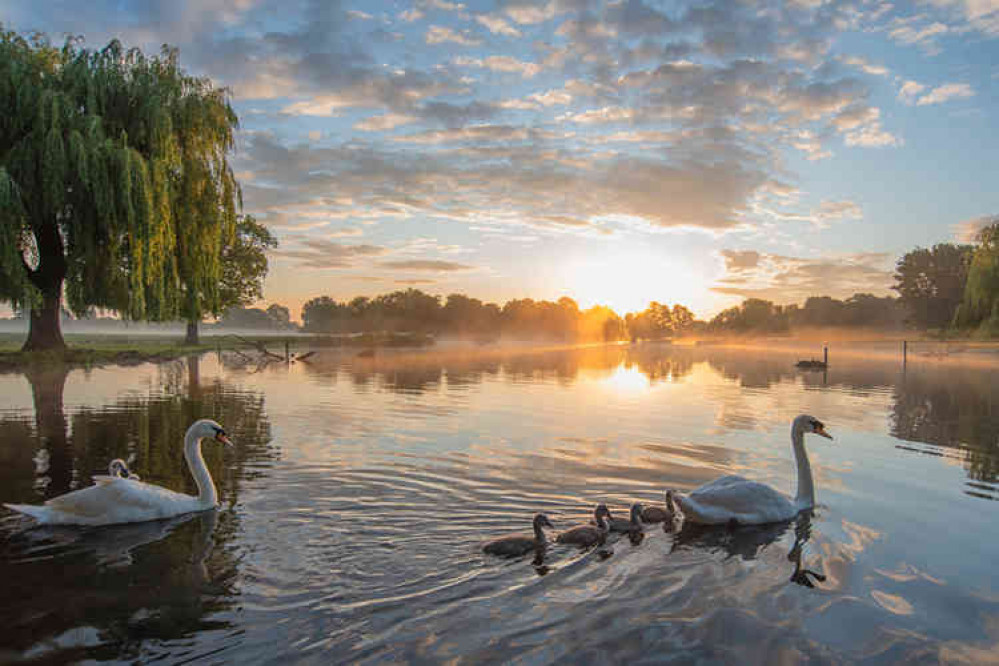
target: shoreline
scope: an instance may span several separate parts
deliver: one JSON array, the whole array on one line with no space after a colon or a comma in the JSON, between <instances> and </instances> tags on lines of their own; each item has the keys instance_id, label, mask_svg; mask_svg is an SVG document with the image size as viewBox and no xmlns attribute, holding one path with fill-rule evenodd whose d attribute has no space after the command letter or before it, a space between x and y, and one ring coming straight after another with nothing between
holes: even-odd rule
<instances>
[{"instance_id":1,"label":"shoreline","mask_svg":"<svg viewBox=\"0 0 999 666\"><path fill-rule=\"evenodd\" d=\"M681 349L699 350L722 349L799 354L803 358L821 358L824 345L829 347L831 368L837 357L877 356L883 358L902 358L902 343L908 342L908 361L955 361L999 361L999 340L945 339L933 336L898 333L874 335L867 331L858 331L856 336L824 337L817 332L801 336L694 337L677 339L576 343L539 340L494 341L484 344L480 341L455 338L436 339L422 334L388 333L351 335L206 335L195 345L183 345L183 335L85 334L69 333L64 335L68 347L63 351L24 352L19 349L25 339L20 334L0 333L0 372L13 372L33 368L56 366L83 368L110 366L132 366L144 363L162 363L211 351L258 350L275 357L325 350L359 351L370 359L376 351L395 352L392 356L413 354L434 356L465 355L499 355L607 347L639 348L646 345L671 345Z\"/></svg>"}]
</instances>

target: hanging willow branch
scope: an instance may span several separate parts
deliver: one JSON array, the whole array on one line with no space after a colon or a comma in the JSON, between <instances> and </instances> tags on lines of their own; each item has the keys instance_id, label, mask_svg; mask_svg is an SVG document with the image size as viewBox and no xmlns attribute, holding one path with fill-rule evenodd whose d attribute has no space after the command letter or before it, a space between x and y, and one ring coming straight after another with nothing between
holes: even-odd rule
<instances>
[{"instance_id":1,"label":"hanging willow branch","mask_svg":"<svg viewBox=\"0 0 999 666\"><path fill-rule=\"evenodd\" d=\"M62 48L54 48L42 37L27 38L0 29L0 298L21 307L37 305L42 294L58 299L64 287L70 308L79 315L93 306L115 310L127 318L159 320L217 310L222 248L234 237L240 193L228 161L238 121L224 89L215 88L209 80L187 76L178 66L176 51L166 49L157 57L148 57L115 41L97 52L80 47L80 40L69 39Z\"/></svg>"}]
</instances>

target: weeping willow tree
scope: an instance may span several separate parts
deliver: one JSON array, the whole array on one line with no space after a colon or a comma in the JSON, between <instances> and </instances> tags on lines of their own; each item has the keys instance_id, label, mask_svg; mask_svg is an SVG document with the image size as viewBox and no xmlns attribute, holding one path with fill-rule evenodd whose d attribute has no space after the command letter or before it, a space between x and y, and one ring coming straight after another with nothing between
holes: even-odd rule
<instances>
[{"instance_id":1,"label":"weeping willow tree","mask_svg":"<svg viewBox=\"0 0 999 666\"><path fill-rule=\"evenodd\" d=\"M218 317L228 305L223 284L225 273L225 251L237 243L237 206L241 206L240 190L229 165L227 156L234 146L234 132L238 125L238 119L228 102L228 92L224 89L215 88L208 79L185 79L186 89L175 106L173 122L180 149L182 169L173 192L174 227L176 232L176 261L182 293L181 314L187 322L187 344L198 343L197 325L207 313Z\"/></svg>"},{"instance_id":2,"label":"weeping willow tree","mask_svg":"<svg viewBox=\"0 0 999 666\"><path fill-rule=\"evenodd\" d=\"M986 327L991 334L999 333L999 219L979 232L979 244L974 253L969 270L963 299L955 317L956 325L966 327Z\"/></svg>"},{"instance_id":3,"label":"weeping willow tree","mask_svg":"<svg viewBox=\"0 0 999 666\"><path fill-rule=\"evenodd\" d=\"M82 314L92 307L114 310L129 319L166 320L198 308L203 291L209 300L221 273L221 249L234 232L239 191L225 157L232 146L236 119L223 90L215 89L208 81L187 76L178 67L176 51L164 50L160 57L147 58L138 49L125 49L116 40L97 52L85 49L73 38L57 49L42 36L27 38L0 28L0 298L30 312L30 328L24 350L64 349L59 317L64 293L71 312Z\"/></svg>"},{"instance_id":4,"label":"weeping willow tree","mask_svg":"<svg viewBox=\"0 0 999 666\"><path fill-rule=\"evenodd\" d=\"M215 302L209 302L207 298L202 297L202 306L209 315L220 316L229 308L249 305L263 297L263 282L269 267L266 251L278 246L278 241L268 228L255 219L252 215L238 217L235 233L230 243L222 249L222 274L216 290L211 291ZM198 317L188 319L186 344L198 344Z\"/></svg>"}]
</instances>

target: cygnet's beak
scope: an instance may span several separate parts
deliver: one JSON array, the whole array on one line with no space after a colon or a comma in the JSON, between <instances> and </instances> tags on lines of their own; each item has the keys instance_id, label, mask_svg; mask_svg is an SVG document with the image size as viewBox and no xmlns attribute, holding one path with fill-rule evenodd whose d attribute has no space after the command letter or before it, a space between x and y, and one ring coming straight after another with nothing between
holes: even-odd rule
<instances>
[{"instance_id":1,"label":"cygnet's beak","mask_svg":"<svg viewBox=\"0 0 999 666\"><path fill-rule=\"evenodd\" d=\"M820 427L814 430L815 434L819 435L828 439L832 440L834 439L830 434L825 431L824 427Z\"/></svg>"}]
</instances>

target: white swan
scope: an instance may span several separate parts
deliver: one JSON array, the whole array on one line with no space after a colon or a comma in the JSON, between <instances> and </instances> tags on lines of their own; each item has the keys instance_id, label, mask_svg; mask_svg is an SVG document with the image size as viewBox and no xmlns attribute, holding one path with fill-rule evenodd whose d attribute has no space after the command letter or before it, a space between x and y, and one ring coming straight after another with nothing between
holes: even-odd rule
<instances>
[{"instance_id":1,"label":"white swan","mask_svg":"<svg viewBox=\"0 0 999 666\"><path fill-rule=\"evenodd\" d=\"M761 524L786 521L795 517L801 511L813 508L815 503L814 486L811 470L804 444L804 433L813 433L832 440L821 422L811 416L803 414L794 419L791 430L791 436L797 469L798 484L796 497L792 500L768 486L737 476L727 476L716 479L694 490L686 496L675 495L676 502L684 514L684 521L703 524L722 524L734 522L741 524Z\"/></svg>"},{"instance_id":2,"label":"white swan","mask_svg":"<svg viewBox=\"0 0 999 666\"><path fill-rule=\"evenodd\" d=\"M199 493L197 497L176 492L131 478L119 476L94 476L95 485L65 494L47 501L44 505L28 505L4 504L7 508L26 514L44 524L83 525L103 525L140 522L166 518L213 508L217 506L217 492L201 453L201 439L211 438L228 445L232 444L222 427L213 420L203 419L194 423L186 432L184 453L189 469L197 484Z\"/></svg>"}]
</instances>

